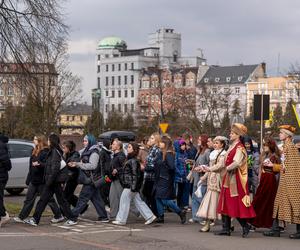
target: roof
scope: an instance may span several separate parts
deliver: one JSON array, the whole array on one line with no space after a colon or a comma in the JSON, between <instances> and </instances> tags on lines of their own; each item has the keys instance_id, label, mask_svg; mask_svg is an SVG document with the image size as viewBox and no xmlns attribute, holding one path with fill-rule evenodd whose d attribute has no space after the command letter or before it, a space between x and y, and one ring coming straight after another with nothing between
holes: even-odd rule
<instances>
[{"instance_id":1,"label":"roof","mask_svg":"<svg viewBox=\"0 0 300 250\"><path fill-rule=\"evenodd\" d=\"M56 75L58 74L55 68L54 64L46 63L32 63L28 62L24 63L10 63L0 62L0 73L3 74L22 74L27 73L34 74L52 74Z\"/></svg>"},{"instance_id":2,"label":"roof","mask_svg":"<svg viewBox=\"0 0 300 250\"><path fill-rule=\"evenodd\" d=\"M226 83L230 84L239 83L244 83L248 80L251 75L259 65L260 64L257 64L253 65L248 65L226 66L209 66L209 68L200 81L199 84L215 84Z\"/></svg>"},{"instance_id":3,"label":"roof","mask_svg":"<svg viewBox=\"0 0 300 250\"><path fill-rule=\"evenodd\" d=\"M91 105L76 103L74 103L70 105L66 105L62 107L60 114L67 115L91 115L93 110Z\"/></svg>"},{"instance_id":4,"label":"roof","mask_svg":"<svg viewBox=\"0 0 300 250\"><path fill-rule=\"evenodd\" d=\"M120 49L126 49L127 45L125 41L120 38L115 36L110 36L112 37L106 37L99 41L97 49L113 49L115 48Z\"/></svg>"}]
</instances>

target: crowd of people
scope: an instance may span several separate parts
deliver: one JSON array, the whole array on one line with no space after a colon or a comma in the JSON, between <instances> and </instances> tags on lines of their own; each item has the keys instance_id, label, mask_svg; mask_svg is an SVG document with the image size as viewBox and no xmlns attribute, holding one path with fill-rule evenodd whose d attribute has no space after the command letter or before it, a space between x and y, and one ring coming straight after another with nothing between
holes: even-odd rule
<instances>
[{"instance_id":1,"label":"crowd of people","mask_svg":"<svg viewBox=\"0 0 300 250\"><path fill-rule=\"evenodd\" d=\"M298 149L293 142L294 127L287 125L280 126L279 138L282 142L282 148L278 147L274 139L266 137L261 148L247 135L247 128L242 124L236 123L231 126L230 138L220 135L213 137L204 134L200 135L195 146L190 135L186 134L172 140L168 135L153 134L145 138L141 143L129 142L125 151L121 141L116 138L112 141L104 140L100 146L94 136L89 134L84 137L82 150L77 153L74 141L65 141L61 144L58 134L50 134L48 139L43 136L34 136L35 147L30 159L28 176L26 182L28 188L24 204L18 216L14 217L14 221L37 226L47 205L51 208L53 215L50 223L59 223L65 221L64 225L71 226L77 224L79 218L89 207L89 200L94 205L99 221L105 223L111 222L117 225L125 225L130 212L137 217L143 217L146 225L165 222L164 211L174 212L178 215L180 223L199 223L201 232L209 232L218 219L222 220L222 229L218 231L214 230L216 235L230 236L234 229L232 222L235 218L242 227L242 237L247 237L250 231L260 228L270 228L262 234L271 237L279 237L287 223L296 224L296 232L288 237L300 240L300 170L299 166L300 156ZM0 200L1 226L9 222L9 217L3 202L4 190L11 164L6 144L9 138L1 135L0 140ZM82 185L79 196L74 194L78 185ZM29 216L39 195L39 198L32 217ZM187 214L191 210L191 217L187 222Z\"/></svg>"}]
</instances>

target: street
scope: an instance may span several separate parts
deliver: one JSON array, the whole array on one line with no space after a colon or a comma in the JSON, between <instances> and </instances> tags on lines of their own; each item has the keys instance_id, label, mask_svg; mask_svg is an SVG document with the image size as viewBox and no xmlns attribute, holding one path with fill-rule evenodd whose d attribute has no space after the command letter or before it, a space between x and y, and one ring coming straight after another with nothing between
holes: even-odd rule
<instances>
[{"instance_id":1,"label":"street","mask_svg":"<svg viewBox=\"0 0 300 250\"><path fill-rule=\"evenodd\" d=\"M220 249L224 250L241 249L246 250L251 249L299 249L299 240L289 240L288 234L293 232L295 229L294 225L289 225L285 233L279 238L267 238L262 235L263 228L252 233L245 239L240 236L242 230L235 221L235 232L233 232L231 237L225 237L215 236L212 232L220 229L220 225L214 226L211 233L202 233L198 232L200 226L196 224L190 224L180 225L177 215L170 213L165 213L165 224L153 224L149 226L144 225L143 219L130 216L127 226L118 226L107 223L94 222L97 217L92 204L87 213L80 220L77 226L66 227L62 224L52 225L49 224L51 217L45 216L38 227L33 227L28 225L12 222L5 227L0 229L1 246L1 250L13 250L41 249L45 250L56 249L70 249L74 250L89 249L171 249L202 249L206 250L213 249ZM22 203L25 197L24 193L19 196L11 196L6 194L5 201L11 203ZM191 216L189 212L188 218Z\"/></svg>"}]
</instances>

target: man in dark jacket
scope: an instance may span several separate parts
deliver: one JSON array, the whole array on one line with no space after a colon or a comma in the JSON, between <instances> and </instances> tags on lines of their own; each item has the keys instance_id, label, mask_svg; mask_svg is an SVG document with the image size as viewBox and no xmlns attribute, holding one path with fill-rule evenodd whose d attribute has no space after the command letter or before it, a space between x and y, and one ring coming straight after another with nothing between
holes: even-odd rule
<instances>
[{"instance_id":1,"label":"man in dark jacket","mask_svg":"<svg viewBox=\"0 0 300 250\"><path fill-rule=\"evenodd\" d=\"M7 146L8 139L9 138L2 134L0 134L0 215L1 219L0 223L0 227L9 222L9 215L6 211L5 207L4 206L4 191L6 184L8 180L8 173L11 169L11 163L9 154Z\"/></svg>"}]
</instances>

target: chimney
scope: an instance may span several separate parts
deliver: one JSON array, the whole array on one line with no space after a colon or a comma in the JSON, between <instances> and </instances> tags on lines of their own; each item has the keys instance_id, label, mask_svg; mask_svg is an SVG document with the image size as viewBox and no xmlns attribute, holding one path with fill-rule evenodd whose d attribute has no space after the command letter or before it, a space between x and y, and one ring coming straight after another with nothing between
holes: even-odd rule
<instances>
[{"instance_id":1,"label":"chimney","mask_svg":"<svg viewBox=\"0 0 300 250\"><path fill-rule=\"evenodd\" d=\"M267 63L263 62L262 61L261 66L263 70L264 77L266 77L267 73L266 75L266 64Z\"/></svg>"}]
</instances>

